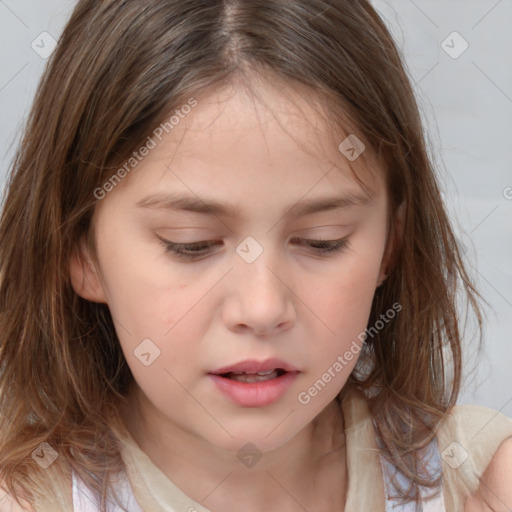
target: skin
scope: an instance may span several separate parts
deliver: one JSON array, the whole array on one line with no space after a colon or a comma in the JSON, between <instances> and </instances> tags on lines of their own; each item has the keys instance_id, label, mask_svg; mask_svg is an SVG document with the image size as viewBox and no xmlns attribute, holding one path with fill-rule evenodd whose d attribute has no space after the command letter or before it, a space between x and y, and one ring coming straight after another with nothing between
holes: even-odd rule
<instances>
[{"instance_id":1,"label":"skin","mask_svg":"<svg viewBox=\"0 0 512 512\"><path fill-rule=\"evenodd\" d=\"M188 495L213 511L234 512L242 502L246 511L295 511L299 505L310 511L344 510L346 495L346 464L342 414L334 399L344 385L358 358L354 359L307 405L299 404L296 397L322 375L366 328L374 291L386 277L387 196L381 167L367 148L357 169L374 194L368 204L296 217L289 208L305 200L362 191L317 112L309 107L312 102L284 88L259 87L262 104L235 87L199 99L199 106L175 127L126 179L97 204L93 220L98 259L93 262L85 244L69 264L74 290L88 300L107 303L115 320L119 341L135 380L121 414L131 434L156 465ZM274 404L257 408L239 407L220 394L207 375L208 371L249 358L264 359L277 356L297 366L301 372L290 390ZM202 199L211 198L240 207L241 216L227 217L135 206L145 195L157 192L185 192ZM510 489L502 475L512 473L512 443L511 439L500 447L485 474L485 486L511 502ZM221 244L197 261L183 260L165 250L159 237L182 243L215 240ZM330 239L349 238L348 248L325 255L291 242L297 238ZM160 356L148 367L134 356L134 349L147 337L160 349ZM249 265L234 250L249 235L263 247L263 253ZM244 467L235 455L249 441L258 447L263 457L251 468ZM467 501L466 511L483 510L484 490ZM400 211L395 221L399 229L403 220Z\"/></svg>"},{"instance_id":2,"label":"skin","mask_svg":"<svg viewBox=\"0 0 512 512\"><path fill-rule=\"evenodd\" d=\"M341 409L334 400L356 363L356 357L306 406L298 402L297 395L307 389L350 347L367 325L373 294L384 278L388 202L382 172L367 150L364 159L372 164L361 175L374 192L369 203L297 217L290 209L299 202L351 193L365 195L350 170L348 161L332 143L319 115L299 95L293 98L307 117L283 93L269 87L259 87L261 102L233 87L199 99L198 105L143 161L134 172L97 204L93 220L98 259L93 265L84 246L82 262L72 262L71 271L76 292L88 300L107 303L115 321L120 343L135 380L122 416L135 439L156 465L188 495L212 510L237 511L242 499L245 511L297 511L297 502L310 511L344 508L346 489L345 445ZM221 394L206 373L246 359L264 360L276 356L296 366L301 372L291 388L276 402L264 407L240 407ZM159 208L141 208L136 205L143 197L153 193L181 192L240 207L241 216L225 217ZM213 239L222 243L205 256L192 262L167 252L159 237L183 244ZM295 241L299 239L331 240L349 238L348 247L326 255ZM144 366L133 354L137 346L148 337L162 352L150 366ZM250 265L234 250L249 235L263 248L263 253ZM253 443L264 456L250 469L241 464L236 453L247 443Z\"/></svg>"},{"instance_id":3,"label":"skin","mask_svg":"<svg viewBox=\"0 0 512 512\"><path fill-rule=\"evenodd\" d=\"M188 495L213 511L250 511L344 510L346 495L345 443L341 411L334 400L357 361L355 357L308 405L299 404L296 397L321 376L366 328L373 293L385 277L387 262L385 247L387 199L380 169L367 149L364 158L370 171L364 177L375 193L369 205L322 212L299 218L286 211L300 200L361 190L336 146L325 143L330 139L318 116L302 101L307 123L288 101L292 93L281 95L277 90L265 89L261 92L274 111L279 111L280 125L264 106L252 103L246 95L224 90L200 100L198 108L173 130L130 175L97 205L93 221L99 260L93 261L84 243L79 257L73 256L69 264L74 290L85 299L108 304L116 324L119 341L135 379L122 414L129 431L155 464ZM276 403L260 408L243 408L229 402L211 383L206 372L248 358L264 359L277 356L295 365L302 371L291 389ZM479 491L466 501L465 512L510 510L512 499L508 475L512 474L512 438L500 446L484 475ZM239 205L243 214L240 218L222 218L193 213L137 208L136 203L148 193L180 191ZM185 262L166 252L157 235L179 242L219 240L224 244L199 261ZM323 256L291 242L292 237L334 239L349 236L350 245L341 252ZM248 265L234 250L247 236L253 236L265 251ZM133 350L148 337L160 348L160 356L148 367L134 356ZM249 441L263 453L259 463L248 469L236 457L237 451ZM0 491L1 510L32 510L30 505L20 509L11 497Z\"/></svg>"},{"instance_id":4,"label":"skin","mask_svg":"<svg viewBox=\"0 0 512 512\"><path fill-rule=\"evenodd\" d=\"M510 483L512 472L512 437L502 442L480 480L480 484L477 492L466 500L464 512L510 512L512 509L512 487Z\"/></svg>"}]
</instances>

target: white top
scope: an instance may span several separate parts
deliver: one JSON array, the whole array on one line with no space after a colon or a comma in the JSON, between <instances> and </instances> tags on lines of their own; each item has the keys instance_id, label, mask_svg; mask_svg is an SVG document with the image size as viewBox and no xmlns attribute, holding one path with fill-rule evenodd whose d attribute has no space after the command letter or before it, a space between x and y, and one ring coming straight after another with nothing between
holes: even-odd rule
<instances>
[{"instance_id":1,"label":"white top","mask_svg":"<svg viewBox=\"0 0 512 512\"><path fill-rule=\"evenodd\" d=\"M94 497L90 490L80 478L73 471L72 478L72 488L73 512L99 512L100 508L98 499ZM116 491L123 505L128 512L144 512L135 499L132 488L126 476L120 479L119 483L116 487ZM107 512L124 512L114 500L111 500L107 507Z\"/></svg>"},{"instance_id":2,"label":"white top","mask_svg":"<svg viewBox=\"0 0 512 512\"><path fill-rule=\"evenodd\" d=\"M414 502L403 505L398 504L394 498L396 491L393 485L393 477L397 472L396 468L381 454L380 458L385 494L386 512L415 512L416 510ZM99 512L99 505L81 479L73 472L73 491L73 512ZM128 479L125 474L119 481L116 490L127 512L144 512L137 502ZM438 442L434 439L424 451L425 465L431 473L433 469L437 475L441 471L441 459L438 449ZM442 491L439 495L427 500L423 505L422 512L446 512ZM108 512L125 512L112 500L107 507ZM403 488L407 488L409 480L403 475L399 473L396 477L399 483ZM431 490L420 487L420 492L423 498L426 498ZM191 506L189 510L196 510ZM167 509L173 512L176 509Z\"/></svg>"},{"instance_id":3,"label":"white top","mask_svg":"<svg viewBox=\"0 0 512 512\"><path fill-rule=\"evenodd\" d=\"M477 406L455 406L445 416L436 429L436 440L427 448L432 452L423 459L428 464L433 463L442 473L442 493L423 505L423 512L462 512L467 496L476 492L480 484L479 479L501 443L512 436L512 420L495 410ZM408 512L415 509L410 507L396 507L390 481L396 469L381 456L378 448L376 431L367 401L361 393L352 389L342 401L346 440L348 483L345 512ZM115 490L128 512L209 512L207 499L203 504L195 501L174 484L153 462L139 446L122 424L115 432L121 444L121 453L125 466L125 474L119 479ZM83 483L69 474L69 465L59 462L60 458L45 470L34 469L32 488L35 493L32 503L35 512L97 512L100 508ZM121 508L112 504L108 512L121 512Z\"/></svg>"},{"instance_id":4,"label":"white top","mask_svg":"<svg viewBox=\"0 0 512 512\"><path fill-rule=\"evenodd\" d=\"M99 505L81 479L79 479L73 472L73 512L99 512ZM406 505L397 505L393 497L392 477L396 469L381 455L381 464L386 495L386 512L415 512L414 503L410 503ZM144 512L138 504L136 500L131 486L125 477L116 489L122 502L125 507L127 512ZM442 492L440 495L427 501L423 506L422 512L446 512ZM115 502L111 502L107 508L108 512L125 512ZM403 485L407 482L405 478L399 478L400 484ZM428 490L420 488L423 497ZM436 460L440 461L438 453L436 449Z\"/></svg>"}]
</instances>

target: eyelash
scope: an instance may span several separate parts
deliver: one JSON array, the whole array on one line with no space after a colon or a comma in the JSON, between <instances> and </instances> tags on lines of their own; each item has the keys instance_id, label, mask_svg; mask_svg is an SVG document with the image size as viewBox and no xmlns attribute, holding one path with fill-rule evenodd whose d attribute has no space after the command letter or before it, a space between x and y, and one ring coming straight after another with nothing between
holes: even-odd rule
<instances>
[{"instance_id":1,"label":"eyelash","mask_svg":"<svg viewBox=\"0 0 512 512\"><path fill-rule=\"evenodd\" d=\"M204 241L184 244L171 242L158 236L158 237L163 244L167 252L175 253L173 254L179 258L192 260L208 254L204 249L208 249L219 244L213 241ZM308 246L321 254L337 253L344 249L348 246L348 238L342 238L344 239L332 240L324 240L298 239L307 243ZM191 253L184 251L194 251Z\"/></svg>"}]
</instances>

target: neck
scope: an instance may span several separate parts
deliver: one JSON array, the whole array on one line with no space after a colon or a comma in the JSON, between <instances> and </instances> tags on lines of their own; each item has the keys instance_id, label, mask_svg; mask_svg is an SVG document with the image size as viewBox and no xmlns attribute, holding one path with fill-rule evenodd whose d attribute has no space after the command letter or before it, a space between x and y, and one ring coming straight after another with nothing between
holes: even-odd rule
<instances>
[{"instance_id":1,"label":"neck","mask_svg":"<svg viewBox=\"0 0 512 512\"><path fill-rule=\"evenodd\" d=\"M125 425L136 442L158 468L179 488L192 499L213 511L233 512L240 510L240 503L244 503L244 511L295 511L302 508L312 512L331 509L343 511L346 494L346 477L345 442L343 417L339 403L334 400L308 425L282 446L265 454L256 464L243 467L236 453L215 446L176 425L167 418L162 418L147 401L140 390L134 387L128 398L129 407L122 407L121 414Z\"/></svg>"}]
</instances>

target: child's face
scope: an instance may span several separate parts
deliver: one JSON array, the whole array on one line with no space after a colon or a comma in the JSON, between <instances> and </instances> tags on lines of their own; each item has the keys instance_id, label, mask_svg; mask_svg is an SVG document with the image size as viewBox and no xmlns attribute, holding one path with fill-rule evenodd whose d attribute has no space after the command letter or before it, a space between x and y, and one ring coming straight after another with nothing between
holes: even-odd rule
<instances>
[{"instance_id":1,"label":"child's face","mask_svg":"<svg viewBox=\"0 0 512 512\"><path fill-rule=\"evenodd\" d=\"M311 422L339 394L357 360L344 353L358 354L359 336L366 328L373 296L383 276L386 229L387 197L381 171L361 175L376 193L368 204L349 206L310 213L299 213L306 204L325 198L365 195L336 145L328 145L329 137L317 113L298 97L309 122L278 92L265 90L265 100L278 115L279 124L266 107L242 95L223 92L203 99L144 159L128 177L97 204L94 219L98 258L97 275L86 270L84 276L75 261L71 266L75 289L87 299L108 303L122 348L146 407L162 426L181 429L217 446L236 450L250 441L264 451L283 445ZM282 363L270 363L270 369L288 365L298 370L271 381L249 384L210 375L217 370L247 360L263 361L277 357ZM186 197L195 203L214 201L237 208L237 216L193 212L175 208L137 205L152 195ZM167 251L161 239L183 244L210 240L216 243L195 260L183 259ZM335 240L347 237L348 247L322 254L303 240ZM374 164L367 150L365 160Z\"/></svg>"}]
</instances>

